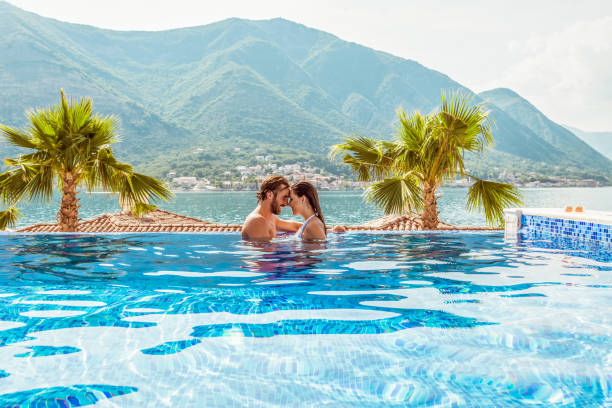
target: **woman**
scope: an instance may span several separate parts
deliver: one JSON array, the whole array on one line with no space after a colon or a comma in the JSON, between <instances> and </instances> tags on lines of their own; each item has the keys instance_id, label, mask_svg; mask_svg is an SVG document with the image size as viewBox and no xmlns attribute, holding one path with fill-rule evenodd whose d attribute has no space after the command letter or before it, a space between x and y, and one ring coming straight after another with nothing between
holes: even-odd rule
<instances>
[{"instance_id":1,"label":"woman","mask_svg":"<svg viewBox=\"0 0 612 408\"><path fill-rule=\"evenodd\" d=\"M305 241L316 240L326 240L326 228L325 223L320 206L317 192L314 186L310 182L302 181L292 185L290 189L290 198L289 205L292 209L293 215L301 215L305 220L301 227L296 234L296 237Z\"/></svg>"}]
</instances>

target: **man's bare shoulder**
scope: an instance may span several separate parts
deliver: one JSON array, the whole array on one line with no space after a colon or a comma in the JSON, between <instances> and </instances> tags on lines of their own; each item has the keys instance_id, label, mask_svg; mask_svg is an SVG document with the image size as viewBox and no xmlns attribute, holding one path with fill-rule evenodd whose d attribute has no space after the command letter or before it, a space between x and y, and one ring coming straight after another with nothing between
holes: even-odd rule
<instances>
[{"instance_id":1,"label":"man's bare shoulder","mask_svg":"<svg viewBox=\"0 0 612 408\"><path fill-rule=\"evenodd\" d=\"M264 216L256 212L252 212L246 218L242 228L242 237L245 239L269 239L273 238L274 232L270 223Z\"/></svg>"}]
</instances>

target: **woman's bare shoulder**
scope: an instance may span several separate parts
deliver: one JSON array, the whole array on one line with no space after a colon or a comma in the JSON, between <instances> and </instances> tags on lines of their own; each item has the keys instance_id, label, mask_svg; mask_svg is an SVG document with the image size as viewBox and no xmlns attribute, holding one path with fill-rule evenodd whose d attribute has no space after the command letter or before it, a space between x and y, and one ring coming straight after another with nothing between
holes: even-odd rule
<instances>
[{"instance_id":1,"label":"woman's bare shoulder","mask_svg":"<svg viewBox=\"0 0 612 408\"><path fill-rule=\"evenodd\" d=\"M314 217L306 226L303 233L303 237L306 239L326 239L326 232L322 221L318 217Z\"/></svg>"}]
</instances>

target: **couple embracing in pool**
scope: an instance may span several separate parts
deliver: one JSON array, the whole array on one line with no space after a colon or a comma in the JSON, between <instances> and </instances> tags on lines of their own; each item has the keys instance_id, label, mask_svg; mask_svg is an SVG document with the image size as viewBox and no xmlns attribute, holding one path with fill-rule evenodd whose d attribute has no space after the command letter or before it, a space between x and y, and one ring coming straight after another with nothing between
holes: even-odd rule
<instances>
[{"instance_id":1,"label":"couple embracing in pool","mask_svg":"<svg viewBox=\"0 0 612 408\"><path fill-rule=\"evenodd\" d=\"M326 228L324 219L320 206L317 191L311 183L303 181L290 185L287 179L281 176L270 176L263 182L257 195L258 205L247 217L243 224L242 231L242 238L246 240L259 241L266 241L276 237L277 231L296 232L296 238L307 241L322 240L326 239ZM284 206L290 206L294 215L298 215L304 218L304 223L284 220L277 217Z\"/></svg>"}]
</instances>

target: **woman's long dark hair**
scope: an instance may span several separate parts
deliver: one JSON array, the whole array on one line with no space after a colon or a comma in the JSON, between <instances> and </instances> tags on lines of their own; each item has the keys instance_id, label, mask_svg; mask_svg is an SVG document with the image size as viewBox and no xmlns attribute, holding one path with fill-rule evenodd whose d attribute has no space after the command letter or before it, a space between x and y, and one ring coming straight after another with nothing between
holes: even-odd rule
<instances>
[{"instance_id":1,"label":"woman's long dark hair","mask_svg":"<svg viewBox=\"0 0 612 408\"><path fill-rule=\"evenodd\" d=\"M315 187L310 183L306 181L301 181L296 183L291 186L291 190L299 197L306 196L310 205L315 212L316 216L322 221L324 228L325 234L327 233L326 228L325 222L320 205L317 192Z\"/></svg>"}]
</instances>

